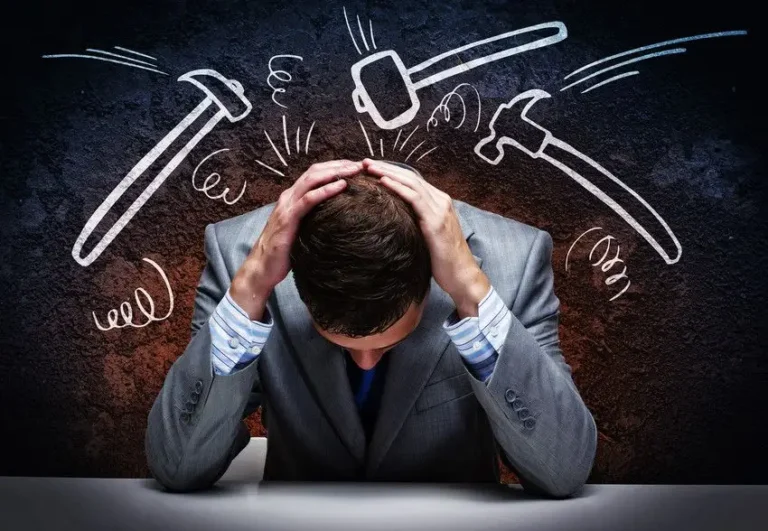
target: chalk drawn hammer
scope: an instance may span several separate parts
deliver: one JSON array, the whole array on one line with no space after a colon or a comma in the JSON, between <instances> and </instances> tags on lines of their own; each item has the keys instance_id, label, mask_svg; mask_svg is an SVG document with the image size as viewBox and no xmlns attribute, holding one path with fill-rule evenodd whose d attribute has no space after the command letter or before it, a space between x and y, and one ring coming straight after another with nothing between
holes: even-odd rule
<instances>
[{"instance_id":1,"label":"chalk drawn hammer","mask_svg":"<svg viewBox=\"0 0 768 531\"><path fill-rule=\"evenodd\" d=\"M178 80L192 83L205 94L205 98L187 115L136 164L90 217L75 243L72 250L72 256L82 266L87 266L97 259L105 249L153 194L199 142L224 118L234 123L246 117L252 109L252 105L245 97L242 85L237 81L226 78L216 71L208 69L201 69L188 72L180 76ZM171 145L180 135L193 125L208 108L213 106L216 110L214 115L203 124L192 137L171 159L159 172L88 254L83 258L81 249L93 231L118 200L133 184Z\"/></svg>"},{"instance_id":2,"label":"chalk drawn hammer","mask_svg":"<svg viewBox=\"0 0 768 531\"><path fill-rule=\"evenodd\" d=\"M359 113L368 113L377 126L383 129L395 129L408 123L419 113L420 101L416 92L421 89L485 64L562 41L567 37L567 30L564 24L556 21L544 23L501 34L465 45L443 53L412 67L407 68L397 53L391 49L375 53L353 64L350 72L355 85L352 95L353 104ZM367 88L363 80L363 70L383 70L394 67L402 83L398 87L380 84ZM381 114L377 104L392 94L397 93L410 101L410 107L396 116L388 119ZM466 62L460 62L460 53L477 48L481 49L498 41L509 41L514 45L502 50L482 55ZM523 44L517 44L518 37L527 38L543 30L548 32L555 30L553 34L535 39ZM442 63L452 65L430 75L425 75L424 71L439 67ZM373 94L369 93L368 88L373 89Z\"/></svg>"},{"instance_id":3,"label":"chalk drawn hammer","mask_svg":"<svg viewBox=\"0 0 768 531\"><path fill-rule=\"evenodd\" d=\"M554 137L551 132L530 119L527 115L532 106L539 100L551 97L545 90L531 89L515 97L508 103L500 105L489 123L490 135L484 138L475 146L474 152L489 164L496 165L504 158L504 146L513 146L534 159L543 159L566 174L612 209L640 234L670 265L676 263L680 258L682 251L680 243L668 225L654 209L637 193L599 164L567 143ZM665 249L657 240L630 212L637 213L642 210L649 212L654 219L649 226L652 230L666 232L675 248L674 257L670 257L671 244ZM502 135L500 131L516 132L513 136ZM584 175L580 174L572 166L584 169ZM610 195L602 189L612 190Z\"/></svg>"}]
</instances>

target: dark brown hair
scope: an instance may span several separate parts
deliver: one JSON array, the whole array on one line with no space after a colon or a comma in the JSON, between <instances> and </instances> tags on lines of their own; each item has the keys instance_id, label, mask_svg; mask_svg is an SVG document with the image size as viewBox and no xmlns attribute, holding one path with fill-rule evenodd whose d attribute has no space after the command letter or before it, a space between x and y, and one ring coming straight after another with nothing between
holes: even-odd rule
<instances>
[{"instance_id":1,"label":"dark brown hair","mask_svg":"<svg viewBox=\"0 0 768 531\"><path fill-rule=\"evenodd\" d=\"M403 316L412 303L421 304L428 291L431 280L430 255L414 210L404 199L380 183L377 176L362 173L348 178L344 190L315 206L301 221L291 252L291 264L298 293L318 326L327 332L352 337L361 337L382 332Z\"/></svg>"}]
</instances>

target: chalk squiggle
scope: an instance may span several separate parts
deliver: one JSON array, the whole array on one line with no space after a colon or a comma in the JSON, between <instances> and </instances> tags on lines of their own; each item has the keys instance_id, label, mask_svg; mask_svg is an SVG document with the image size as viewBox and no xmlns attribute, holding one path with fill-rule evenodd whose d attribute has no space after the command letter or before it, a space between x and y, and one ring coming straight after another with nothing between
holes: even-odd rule
<instances>
[{"instance_id":1,"label":"chalk squiggle","mask_svg":"<svg viewBox=\"0 0 768 531\"><path fill-rule=\"evenodd\" d=\"M589 259L591 260L596 249L604 242L606 246L605 251L598 261L592 264L593 267L600 265L603 272L607 273L613 266L625 262L619 258L620 247L617 243L616 256L604 262L611 248L611 241L615 240L615 236L607 235L594 244L589 255ZM605 281L605 285L611 285L623 278L627 278L627 283L624 289L610 299L612 301L620 297L629 287L632 283L626 275L627 267L625 264L621 273L610 275ZM601 227L593 227L581 234L573 243L568 250L565 261L565 268L568 272L568 264L569 256L573 248L580 239L586 234L595 230L601 230Z\"/></svg>"},{"instance_id":2,"label":"chalk squiggle","mask_svg":"<svg viewBox=\"0 0 768 531\"><path fill-rule=\"evenodd\" d=\"M230 190L230 187L225 187L223 191L218 195L214 196L209 194L208 191L215 187L219 182L221 178L220 174L217 172L213 172L207 176L201 188L196 185L196 175L200 166L213 156L221 152L229 151L229 148L224 148L213 152L206 156L197 166L193 172L191 180L195 190L203 192L209 199L222 199L226 204L231 205L235 204L242 196L247 186L247 182L243 182L242 188L238 196L231 202L227 200L226 195ZM215 177L215 179L212 183L208 182Z\"/></svg>"},{"instance_id":3,"label":"chalk squiggle","mask_svg":"<svg viewBox=\"0 0 768 531\"><path fill-rule=\"evenodd\" d=\"M449 107L450 100L455 96L459 98L462 108L462 119L454 129L460 128L463 124L466 118L467 112L466 105L463 97L457 92L461 87L468 86L476 93L478 107L477 122L474 132L478 130L480 124L481 114L481 101L479 93L475 87L468 83L463 83L458 85L450 92L443 97L438 105L433 111L430 117L427 121L426 128L429 132L429 126L438 126L438 120L435 116L438 110L442 111L444 119L446 123L450 121L451 115Z\"/></svg>"},{"instance_id":4,"label":"chalk squiggle","mask_svg":"<svg viewBox=\"0 0 768 531\"><path fill-rule=\"evenodd\" d=\"M287 108L287 106L280 103L275 98L276 94L286 92L286 89L282 87L275 87L272 83L271 79L274 78L281 82L288 83L292 81L292 75L288 72L284 70L274 70L272 64L273 61L278 58L288 58L297 59L303 62L303 57L297 55L284 54L280 55L276 55L271 58L268 63L269 73L267 79L267 83L273 91L272 96L272 101L280 107Z\"/></svg>"},{"instance_id":5,"label":"chalk squiggle","mask_svg":"<svg viewBox=\"0 0 768 531\"><path fill-rule=\"evenodd\" d=\"M95 312L92 312L93 318L98 329L102 331L107 331L116 328L123 328L129 326L135 328L141 328L146 326L152 322L165 320L171 315L174 305L174 296L167 277L165 273L160 266L149 258L143 258L143 260L151 264L160 274L168 291L170 302L170 306L166 315L162 317L155 317L155 310L154 301L145 289L140 287L135 290L135 297L136 303L141 313L148 318L144 324L134 324L132 307L128 300L120 304L120 313L125 324L118 324L118 309L112 309L107 312L107 319L109 326L105 327L100 324L96 316ZM139 294L143 295L148 303L149 309L145 308L140 299Z\"/></svg>"}]
</instances>

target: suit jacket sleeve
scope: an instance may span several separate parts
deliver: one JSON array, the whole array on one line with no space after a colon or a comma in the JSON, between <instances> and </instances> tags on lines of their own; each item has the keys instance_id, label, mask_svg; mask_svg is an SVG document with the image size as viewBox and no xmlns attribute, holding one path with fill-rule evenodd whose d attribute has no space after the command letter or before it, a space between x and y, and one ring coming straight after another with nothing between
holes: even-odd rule
<instances>
[{"instance_id":1,"label":"suit jacket sleeve","mask_svg":"<svg viewBox=\"0 0 768 531\"><path fill-rule=\"evenodd\" d=\"M593 417L583 401L571 377L571 371L560 348L558 334L559 300L554 293L551 260L553 244L551 236L545 231L538 231L531 247L517 293L511 309L512 321L490 378L484 382L472 376L471 380L474 391L487 415L504 460L518 475L524 489L557 497L570 496L583 486L592 468L597 444L597 430Z\"/></svg>"},{"instance_id":2,"label":"suit jacket sleeve","mask_svg":"<svg viewBox=\"0 0 768 531\"><path fill-rule=\"evenodd\" d=\"M169 490L184 491L206 488L215 483L227 469L232 460L249 443L249 433L242 419L247 406L253 411L252 390L258 398L258 360L229 375L217 375L212 369L212 340L209 322L215 308L225 295L231 283L217 240L214 225L207 225L205 231L205 247L206 263L197 288L191 327L192 337L184 352L173 364L149 413L145 447L149 468L153 476Z\"/></svg>"}]
</instances>

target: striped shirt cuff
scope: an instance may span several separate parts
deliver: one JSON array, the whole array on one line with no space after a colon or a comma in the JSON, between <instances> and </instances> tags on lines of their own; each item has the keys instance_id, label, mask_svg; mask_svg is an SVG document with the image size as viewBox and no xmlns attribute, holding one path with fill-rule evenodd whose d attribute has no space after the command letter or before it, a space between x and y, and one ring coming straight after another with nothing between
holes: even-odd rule
<instances>
[{"instance_id":1,"label":"striped shirt cuff","mask_svg":"<svg viewBox=\"0 0 768 531\"><path fill-rule=\"evenodd\" d=\"M443 324L443 328L448 334L471 373L478 379L484 382L488 380L493 372L499 354L508 334L511 324L511 312L492 286L478 306L478 316L468 316L460 320L455 309Z\"/></svg>"},{"instance_id":2,"label":"striped shirt cuff","mask_svg":"<svg viewBox=\"0 0 768 531\"><path fill-rule=\"evenodd\" d=\"M211 356L214 373L218 375L228 375L244 368L257 359L262 349L266 343L273 324L272 317L266 307L262 321L251 320L243 309L232 299L228 289L224 297L216 307L209 320L212 343Z\"/></svg>"}]
</instances>

